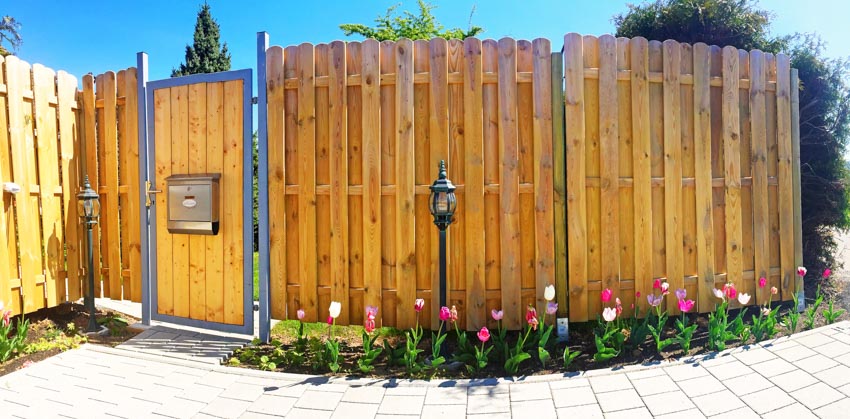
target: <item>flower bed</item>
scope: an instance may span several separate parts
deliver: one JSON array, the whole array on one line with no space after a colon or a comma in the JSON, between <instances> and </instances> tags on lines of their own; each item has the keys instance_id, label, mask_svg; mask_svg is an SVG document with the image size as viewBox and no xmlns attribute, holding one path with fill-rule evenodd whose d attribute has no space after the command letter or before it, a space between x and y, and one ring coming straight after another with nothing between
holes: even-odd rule
<instances>
[{"instance_id":1,"label":"flower bed","mask_svg":"<svg viewBox=\"0 0 850 419\"><path fill-rule=\"evenodd\" d=\"M569 345L555 342L553 334L557 305L554 301L555 288L550 284L543 293L548 307L541 317L532 306L527 308L523 331L509 332L501 327L502 311L494 308L490 314L499 326L493 332L484 327L474 333L458 329L458 313L456 307L441 307L439 330L427 332L418 325L418 317L425 303L419 298L411 309L417 313L417 324L412 329L403 331L390 328L376 328L377 307L366 307L364 326L337 327L334 323L340 311L340 303L334 302L330 305L327 325L301 322L305 314L298 309L298 320L280 322L273 331L271 344L257 342L236 352L226 363L233 366L300 373L324 373L382 377L437 377L454 378L528 375L556 373L649 362L675 357L715 351L785 335L825 323L832 323L844 315L844 310L836 309L832 300L824 306L820 290L803 314L797 313L797 299L791 308L772 303L777 289L764 290L765 300L759 306L730 309L729 302L736 301L743 306L750 302L752 296L739 292L731 283L713 291L719 303L707 317L688 313L695 307L683 288L670 292L668 283L656 279L652 292L646 296L650 311L628 319L621 317L623 310L620 298L607 289L601 292L603 308L598 321L572 326ZM676 298L680 314L671 323L665 308L666 298ZM759 288L765 289L768 282L762 277L758 282ZM801 277L806 276L805 267L797 270Z\"/></svg>"}]
</instances>

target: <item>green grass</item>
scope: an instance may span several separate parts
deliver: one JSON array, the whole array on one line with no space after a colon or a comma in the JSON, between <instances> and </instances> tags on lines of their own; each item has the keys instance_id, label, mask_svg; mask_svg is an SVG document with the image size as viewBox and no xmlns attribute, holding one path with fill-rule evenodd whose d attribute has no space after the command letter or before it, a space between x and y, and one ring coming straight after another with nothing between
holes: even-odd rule
<instances>
[{"instance_id":1,"label":"green grass","mask_svg":"<svg viewBox=\"0 0 850 419\"><path fill-rule=\"evenodd\" d=\"M254 252L253 255L253 300L258 302L259 298L259 288L258 284L259 276L259 262L258 258L259 258L258 252Z\"/></svg>"},{"instance_id":2,"label":"green grass","mask_svg":"<svg viewBox=\"0 0 850 419\"><path fill-rule=\"evenodd\" d=\"M298 320L285 320L279 322L272 328L271 335L276 338L281 340L288 341L297 337L299 322ZM345 339L359 339L362 334L363 326L352 325L350 326L335 326L335 335ZM325 336L328 332L328 325L324 322L316 323L304 323L305 329L305 333L308 337L313 336ZM389 327L382 327L377 329L380 337L387 337L402 336L404 332L395 328Z\"/></svg>"}]
</instances>

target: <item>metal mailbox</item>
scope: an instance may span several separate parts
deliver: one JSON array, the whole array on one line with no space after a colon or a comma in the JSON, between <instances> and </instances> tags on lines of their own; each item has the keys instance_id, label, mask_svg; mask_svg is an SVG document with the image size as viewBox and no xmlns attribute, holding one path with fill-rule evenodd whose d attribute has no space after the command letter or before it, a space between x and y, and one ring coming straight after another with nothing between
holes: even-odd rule
<instances>
[{"instance_id":1,"label":"metal mailbox","mask_svg":"<svg viewBox=\"0 0 850 419\"><path fill-rule=\"evenodd\" d=\"M166 178L168 215L167 228L171 234L217 235L219 228L219 189L220 173L208 173L206 174L189 174L173 175Z\"/></svg>"}]
</instances>

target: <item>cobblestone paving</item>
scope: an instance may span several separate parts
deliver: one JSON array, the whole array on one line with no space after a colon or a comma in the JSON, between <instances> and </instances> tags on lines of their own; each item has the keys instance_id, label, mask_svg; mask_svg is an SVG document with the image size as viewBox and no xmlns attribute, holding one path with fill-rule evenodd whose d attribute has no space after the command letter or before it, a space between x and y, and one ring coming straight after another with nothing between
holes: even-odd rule
<instances>
[{"instance_id":1,"label":"cobblestone paving","mask_svg":"<svg viewBox=\"0 0 850 419\"><path fill-rule=\"evenodd\" d=\"M252 371L91 345L69 351L0 378L0 416L30 418L72 417L77 418L121 417L230 418L388 418L411 417L564 418L675 417L698 418L850 418L850 321L834 325L754 345L671 363L623 368L617 371L595 370L568 376L540 376L512 379L407 381L403 380L362 380Z\"/></svg>"},{"instance_id":2,"label":"cobblestone paving","mask_svg":"<svg viewBox=\"0 0 850 419\"><path fill-rule=\"evenodd\" d=\"M219 364L229 356L233 351L242 347L249 343L249 339L230 336L225 336L199 332L181 328L173 328L160 325L151 327L127 341L119 345L119 349L185 359L214 364Z\"/></svg>"}]
</instances>

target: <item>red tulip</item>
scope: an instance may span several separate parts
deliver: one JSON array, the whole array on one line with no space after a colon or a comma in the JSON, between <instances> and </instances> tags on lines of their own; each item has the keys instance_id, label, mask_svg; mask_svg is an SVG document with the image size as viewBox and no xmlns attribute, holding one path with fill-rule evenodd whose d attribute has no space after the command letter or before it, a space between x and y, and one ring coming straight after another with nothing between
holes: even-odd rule
<instances>
[{"instance_id":1,"label":"red tulip","mask_svg":"<svg viewBox=\"0 0 850 419\"><path fill-rule=\"evenodd\" d=\"M483 343L489 340L490 336L490 333L487 327L482 327L478 333L477 335L478 335L479 340Z\"/></svg>"}]
</instances>

